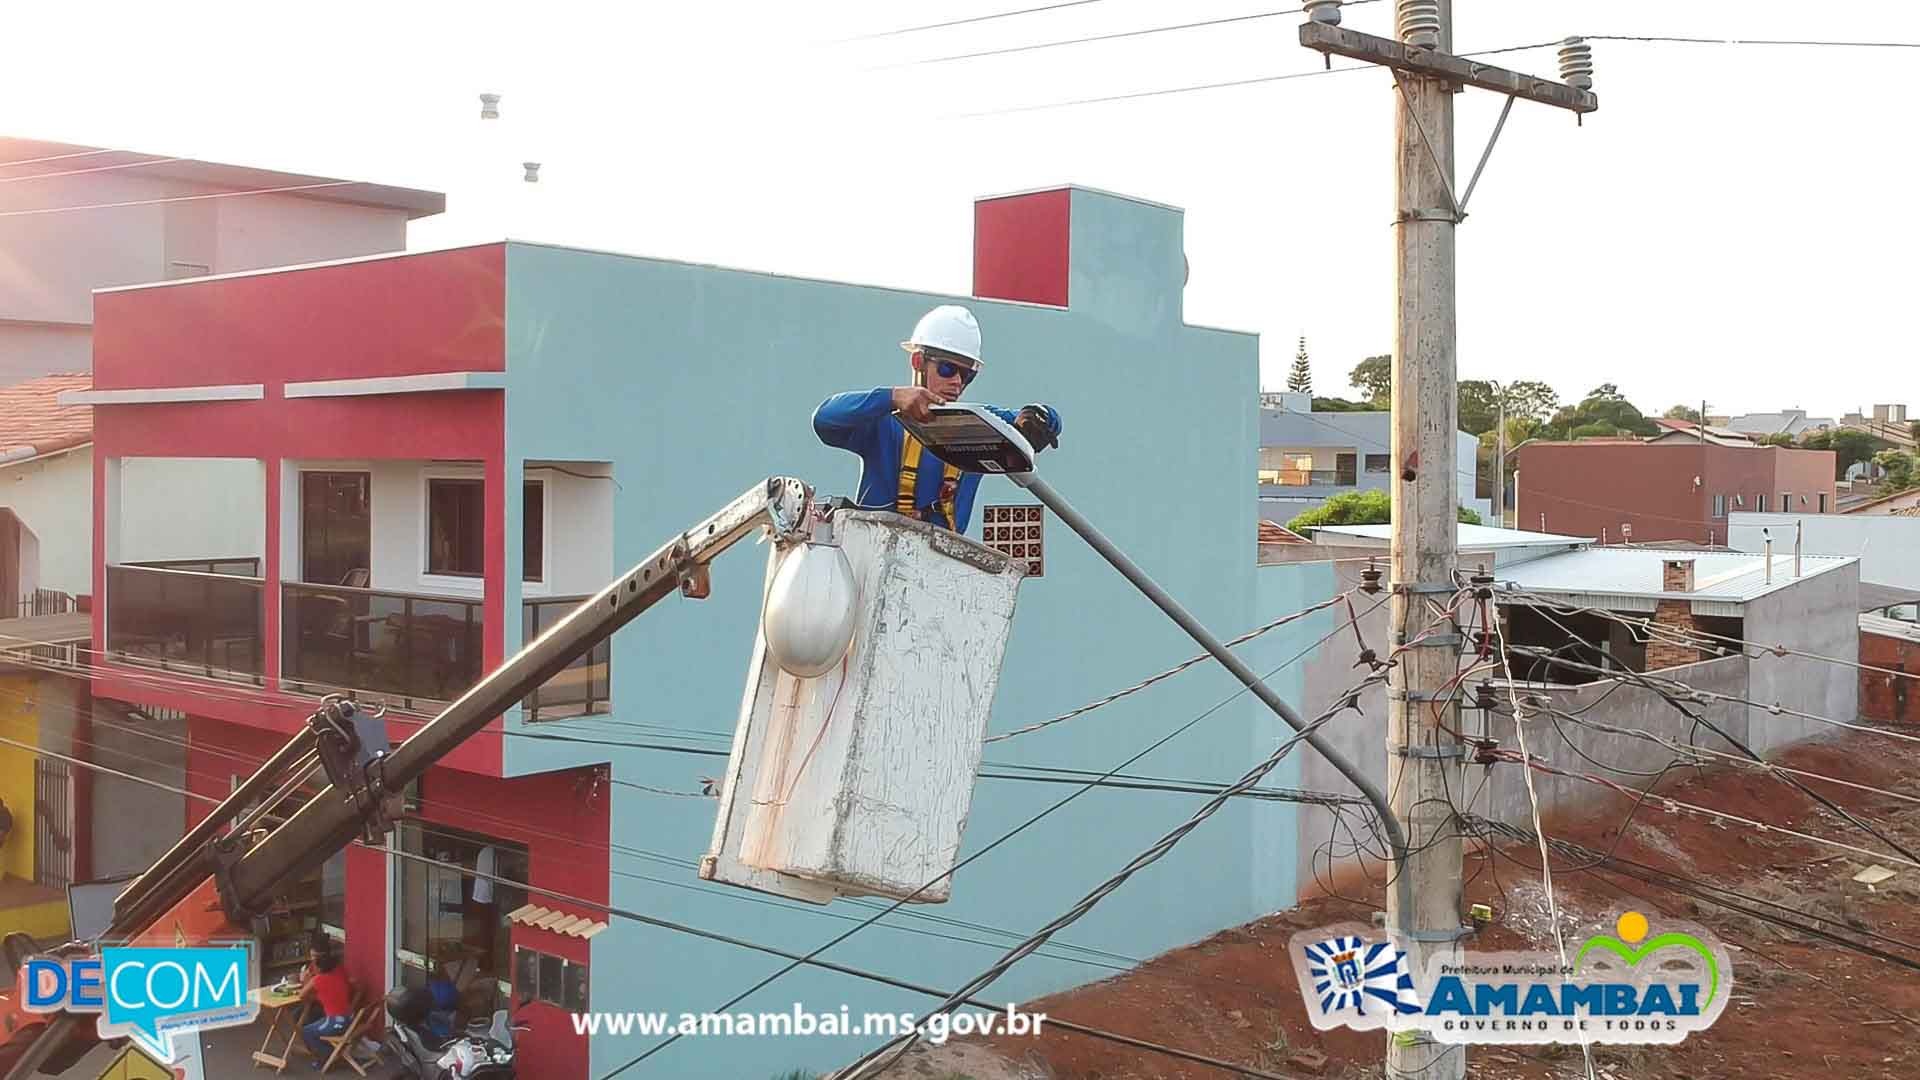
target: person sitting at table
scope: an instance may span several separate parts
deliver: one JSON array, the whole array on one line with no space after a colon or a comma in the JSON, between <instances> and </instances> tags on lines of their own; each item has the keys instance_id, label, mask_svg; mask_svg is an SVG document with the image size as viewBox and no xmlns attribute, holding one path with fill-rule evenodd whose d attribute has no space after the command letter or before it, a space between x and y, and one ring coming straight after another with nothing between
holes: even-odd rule
<instances>
[{"instance_id":1,"label":"person sitting at table","mask_svg":"<svg viewBox=\"0 0 1920 1080\"><path fill-rule=\"evenodd\" d=\"M301 1037L313 1059L310 1066L318 1071L330 1051L322 1041L322 1037L342 1035L350 1024L353 1011L354 989L338 957L331 949L317 946L312 951L313 973L304 986L302 996L318 1005L319 1018L302 1026Z\"/></svg>"}]
</instances>

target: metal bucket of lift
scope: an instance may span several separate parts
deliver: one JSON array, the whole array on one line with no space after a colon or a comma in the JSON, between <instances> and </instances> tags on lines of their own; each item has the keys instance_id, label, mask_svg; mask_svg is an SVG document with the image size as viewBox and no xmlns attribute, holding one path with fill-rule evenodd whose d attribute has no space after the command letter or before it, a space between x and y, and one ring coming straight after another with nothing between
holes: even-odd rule
<instances>
[{"instance_id":1,"label":"metal bucket of lift","mask_svg":"<svg viewBox=\"0 0 1920 1080\"><path fill-rule=\"evenodd\" d=\"M812 542L778 544L768 558L767 591L709 853L700 863L701 878L819 903L855 894L945 902L969 807L1023 569L1019 562L957 534L887 512L843 511L816 523ZM842 625L851 630L849 643L838 647Z\"/></svg>"}]
</instances>

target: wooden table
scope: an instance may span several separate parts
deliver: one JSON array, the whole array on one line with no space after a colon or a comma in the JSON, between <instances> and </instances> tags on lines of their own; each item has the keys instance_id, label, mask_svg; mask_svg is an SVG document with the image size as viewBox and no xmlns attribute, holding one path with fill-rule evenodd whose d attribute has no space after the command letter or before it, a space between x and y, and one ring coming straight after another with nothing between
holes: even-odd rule
<instances>
[{"instance_id":1,"label":"wooden table","mask_svg":"<svg viewBox=\"0 0 1920 1080\"><path fill-rule=\"evenodd\" d=\"M263 1008L273 1010L268 1030L259 1050L251 1054L255 1067L271 1066L276 1074L284 1070L291 1059L293 1048L300 1035L301 1023L305 1010L299 990L297 986L282 991L265 986L254 991L254 995ZM284 1020L289 1024L289 1031L279 1054L275 1055L269 1051Z\"/></svg>"}]
</instances>

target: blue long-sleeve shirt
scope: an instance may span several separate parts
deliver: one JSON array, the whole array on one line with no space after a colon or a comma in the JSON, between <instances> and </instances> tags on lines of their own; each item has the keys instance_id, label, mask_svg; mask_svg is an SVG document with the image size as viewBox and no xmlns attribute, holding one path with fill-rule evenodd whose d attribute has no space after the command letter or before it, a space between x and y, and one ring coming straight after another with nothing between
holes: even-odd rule
<instances>
[{"instance_id":1,"label":"blue long-sleeve shirt","mask_svg":"<svg viewBox=\"0 0 1920 1080\"><path fill-rule=\"evenodd\" d=\"M813 427L823 443L859 454L863 466L855 500L865 509L894 509L898 493L902 450L906 431L892 410L892 387L882 387L866 391L851 391L830 396L813 414ZM943 522L938 508L944 465L931 450L923 450L915 484L914 505L935 507L932 514L936 524L942 524L964 533L970 520L972 506L982 474L961 472L954 499L955 523ZM1051 406L1041 405L1056 436L1063 426L1059 415ZM987 407L1009 425L1017 419L1017 412L994 406Z\"/></svg>"}]
</instances>

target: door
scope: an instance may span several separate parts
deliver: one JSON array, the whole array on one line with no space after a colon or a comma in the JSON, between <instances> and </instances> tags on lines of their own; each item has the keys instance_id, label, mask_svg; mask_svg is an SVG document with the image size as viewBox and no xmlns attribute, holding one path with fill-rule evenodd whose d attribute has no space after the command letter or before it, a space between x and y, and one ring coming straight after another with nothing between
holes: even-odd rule
<instances>
[{"instance_id":1,"label":"door","mask_svg":"<svg viewBox=\"0 0 1920 1080\"><path fill-rule=\"evenodd\" d=\"M64 761L41 758L35 764L35 877L40 884L64 891L73 879L73 827L74 785L70 766Z\"/></svg>"},{"instance_id":2,"label":"door","mask_svg":"<svg viewBox=\"0 0 1920 1080\"><path fill-rule=\"evenodd\" d=\"M312 584L369 587L371 538L370 497L370 473L364 472L309 471L301 473L301 581Z\"/></svg>"}]
</instances>

